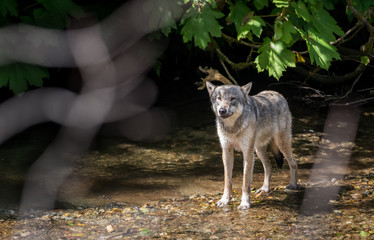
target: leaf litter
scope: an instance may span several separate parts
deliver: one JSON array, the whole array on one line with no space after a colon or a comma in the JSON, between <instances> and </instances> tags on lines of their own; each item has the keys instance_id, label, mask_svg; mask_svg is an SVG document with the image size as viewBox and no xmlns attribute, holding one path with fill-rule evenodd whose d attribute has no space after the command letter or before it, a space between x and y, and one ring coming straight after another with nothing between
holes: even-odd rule
<instances>
[{"instance_id":1,"label":"leaf litter","mask_svg":"<svg viewBox=\"0 0 374 240\"><path fill-rule=\"evenodd\" d=\"M223 194L219 191L213 191L177 194L177 197L166 197L138 204L116 201L109 197L101 204L84 205L75 203L71 207L45 211L31 210L22 214L13 209L0 209L0 239L177 239L351 239L364 238L369 239L374 236L374 169L371 164L373 152L372 148L373 140L369 138L370 132L367 127L359 131L353 150L350 169L343 179L332 179L328 181L308 182L309 167L300 168L300 184L306 189L313 189L320 194L332 187L338 187L339 191L335 198L328 200L329 211L312 211L308 214L301 214L300 208L304 201L305 190L293 191L285 191L288 173L286 169L281 172L275 169L270 193L255 194L256 188L252 188L251 209L244 211L236 209L240 202L240 185L235 184L231 204L219 209L215 204ZM148 158L155 160L148 169L144 169L143 174L147 175L158 169L162 175L174 171L174 175L181 175L205 167L204 162L209 160L206 156L220 157L219 146L205 147L217 141L214 135L214 128L203 128L206 130L196 129L196 135L188 129L180 129L178 138L172 137L156 146L148 144L120 143L114 148L110 147L92 152L87 158L82 160L87 165L78 166L80 174L97 176L111 179L126 158L128 169L138 171ZM313 131L294 130L294 143L295 155L299 160L300 166L311 166L322 135L315 127ZM261 186L261 180L255 176L253 187ZM217 164L211 168L221 171L221 165ZM222 185L223 179L221 174L216 180ZM178 146L178 150L170 151L170 146ZM255 175L259 175L258 165L255 169ZM302 126L308 125L307 121L303 119ZM294 125L302 124L296 120ZM241 176L236 177L239 183ZM112 142L107 146L114 146ZM184 143L178 145L178 141Z\"/></svg>"}]
</instances>

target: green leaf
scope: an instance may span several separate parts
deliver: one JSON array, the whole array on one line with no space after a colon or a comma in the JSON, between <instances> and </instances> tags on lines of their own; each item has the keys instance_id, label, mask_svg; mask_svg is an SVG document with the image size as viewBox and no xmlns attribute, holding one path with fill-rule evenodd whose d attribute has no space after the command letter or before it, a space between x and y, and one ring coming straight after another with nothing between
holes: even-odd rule
<instances>
[{"instance_id":1,"label":"green leaf","mask_svg":"<svg viewBox=\"0 0 374 240\"><path fill-rule=\"evenodd\" d=\"M263 9L264 7L268 7L268 0L254 0L254 4L256 9L259 10Z\"/></svg>"},{"instance_id":2,"label":"green leaf","mask_svg":"<svg viewBox=\"0 0 374 240\"><path fill-rule=\"evenodd\" d=\"M308 34L302 33L302 37L306 42L308 49L311 61L311 63L314 63L322 68L327 70L330 66L333 59L335 59L339 60L340 56L336 48L332 45L327 42L323 39L318 36L311 31L309 31Z\"/></svg>"},{"instance_id":3,"label":"green leaf","mask_svg":"<svg viewBox=\"0 0 374 240\"><path fill-rule=\"evenodd\" d=\"M306 5L303 1L293 2L293 6L295 9L296 14L303 19L303 20L307 22L311 22L313 19L312 15L310 14L308 9Z\"/></svg>"},{"instance_id":4,"label":"green leaf","mask_svg":"<svg viewBox=\"0 0 374 240\"><path fill-rule=\"evenodd\" d=\"M14 0L1 0L0 3L0 14L4 17L5 17L9 14L11 16L18 16L17 6L17 2Z\"/></svg>"},{"instance_id":5,"label":"green leaf","mask_svg":"<svg viewBox=\"0 0 374 240\"><path fill-rule=\"evenodd\" d=\"M369 235L371 234L365 231L360 231L360 236L365 237L371 236Z\"/></svg>"},{"instance_id":6,"label":"green leaf","mask_svg":"<svg viewBox=\"0 0 374 240\"><path fill-rule=\"evenodd\" d=\"M355 0L357 1L352 1L352 3L355 9L360 12L363 13L364 13L370 10L371 6L373 5L373 1L368 0L364 1L363 0L359 1ZM352 14L350 10L349 9L348 7L347 10L347 14L351 15Z\"/></svg>"},{"instance_id":7,"label":"green leaf","mask_svg":"<svg viewBox=\"0 0 374 240\"><path fill-rule=\"evenodd\" d=\"M280 40L288 44L290 44L295 41L295 40L292 35L297 33L297 31L294 26L291 22L286 20L282 21L281 22L278 18L275 22L274 27L274 40Z\"/></svg>"},{"instance_id":8,"label":"green leaf","mask_svg":"<svg viewBox=\"0 0 374 240\"><path fill-rule=\"evenodd\" d=\"M241 1L237 1L234 5L230 1L230 12L228 16L228 19L235 24L235 26L237 33L237 39L248 38L251 40L251 32L259 38L262 32L262 27L265 26L265 22L263 21L261 17L255 16L253 16L253 12L242 2Z\"/></svg>"},{"instance_id":9,"label":"green leaf","mask_svg":"<svg viewBox=\"0 0 374 240\"><path fill-rule=\"evenodd\" d=\"M265 70L269 71L269 76L274 76L278 81L287 67L295 67L295 56L290 50L286 48L286 44L281 41L273 41L269 38L265 38L262 46L258 49L259 54L256 58L255 61L258 72L261 72Z\"/></svg>"},{"instance_id":10,"label":"green leaf","mask_svg":"<svg viewBox=\"0 0 374 240\"><path fill-rule=\"evenodd\" d=\"M222 33L221 30L223 27L218 23L217 19L222 18L224 14L215 10L214 10L207 6L203 8L200 12L194 8L190 8L187 13L188 18L182 20L182 24L185 24L181 30L181 34L183 35L183 40L185 43L193 40L195 45L199 47L204 50L207 46L210 41L211 41L210 37L220 37Z\"/></svg>"},{"instance_id":11,"label":"green leaf","mask_svg":"<svg viewBox=\"0 0 374 240\"><path fill-rule=\"evenodd\" d=\"M230 8L229 6L230 12L228 16L228 19L235 24L236 31L239 33L240 29L244 26L244 18L251 12L250 8L245 5L242 1L236 1L236 3L234 5L231 1L229 2Z\"/></svg>"},{"instance_id":12,"label":"green leaf","mask_svg":"<svg viewBox=\"0 0 374 240\"><path fill-rule=\"evenodd\" d=\"M49 77L48 71L44 68L24 63L14 63L12 64L0 67L0 87L3 87L9 85L9 89L13 91L16 94L20 94L24 92L28 89L28 85L29 86L43 87L43 79Z\"/></svg>"},{"instance_id":13,"label":"green leaf","mask_svg":"<svg viewBox=\"0 0 374 240\"><path fill-rule=\"evenodd\" d=\"M324 7L323 3L319 1L315 1L314 4L310 4L306 5L303 1L299 1L292 4L298 17L304 20L308 24L304 24L304 28L305 28L309 31L313 28L316 30L313 30L318 37L323 39L328 42L335 41L336 39L335 35L341 36L345 34L337 24L335 20ZM307 3L313 3L312 1Z\"/></svg>"},{"instance_id":14,"label":"green leaf","mask_svg":"<svg viewBox=\"0 0 374 240\"><path fill-rule=\"evenodd\" d=\"M280 8L284 8L289 7L290 1L288 0L273 0L273 2L276 6L276 7Z\"/></svg>"},{"instance_id":15,"label":"green leaf","mask_svg":"<svg viewBox=\"0 0 374 240\"><path fill-rule=\"evenodd\" d=\"M367 56L361 56L361 63L365 64L366 67L370 62L370 58Z\"/></svg>"},{"instance_id":16,"label":"green leaf","mask_svg":"<svg viewBox=\"0 0 374 240\"><path fill-rule=\"evenodd\" d=\"M315 27L320 34L320 37L324 38L327 41L333 41L336 39L334 35L335 34L339 36L341 36L345 34L337 24L334 18L323 8L322 4L320 4L316 7L311 7L311 12L313 16L313 18L312 22Z\"/></svg>"},{"instance_id":17,"label":"green leaf","mask_svg":"<svg viewBox=\"0 0 374 240\"><path fill-rule=\"evenodd\" d=\"M261 17L257 16L252 16L244 26L239 30L238 35L238 39L243 38L249 33L247 32L251 32L258 37L260 37L263 30L262 27L265 26L265 22L263 21Z\"/></svg>"},{"instance_id":18,"label":"green leaf","mask_svg":"<svg viewBox=\"0 0 374 240\"><path fill-rule=\"evenodd\" d=\"M70 23L69 18L71 16L78 19L85 16L85 14L82 8L81 7L70 0L36 0L43 5L49 14L56 17L60 21L64 22L67 27Z\"/></svg>"},{"instance_id":19,"label":"green leaf","mask_svg":"<svg viewBox=\"0 0 374 240\"><path fill-rule=\"evenodd\" d=\"M66 19L62 19L51 13L44 8L38 8L33 11L33 13L34 21L36 25L41 27L58 29L62 29L66 27Z\"/></svg>"}]
</instances>

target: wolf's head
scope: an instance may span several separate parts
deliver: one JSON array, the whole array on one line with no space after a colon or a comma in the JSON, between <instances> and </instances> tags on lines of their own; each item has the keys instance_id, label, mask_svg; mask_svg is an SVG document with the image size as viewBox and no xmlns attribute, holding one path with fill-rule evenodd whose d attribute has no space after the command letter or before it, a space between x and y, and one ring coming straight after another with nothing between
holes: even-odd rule
<instances>
[{"instance_id":1,"label":"wolf's head","mask_svg":"<svg viewBox=\"0 0 374 240\"><path fill-rule=\"evenodd\" d=\"M207 81L206 86L210 96L210 99L212 104L212 108L217 117L224 119L226 119L234 115L240 115L242 111L252 85L252 82L249 83L241 87L233 85L227 85L217 86Z\"/></svg>"}]
</instances>

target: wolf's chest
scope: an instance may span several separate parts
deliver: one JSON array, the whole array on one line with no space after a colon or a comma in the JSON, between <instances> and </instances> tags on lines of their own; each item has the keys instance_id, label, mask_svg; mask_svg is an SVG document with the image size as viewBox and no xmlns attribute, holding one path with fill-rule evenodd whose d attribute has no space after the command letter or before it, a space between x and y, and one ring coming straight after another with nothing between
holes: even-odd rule
<instances>
[{"instance_id":1,"label":"wolf's chest","mask_svg":"<svg viewBox=\"0 0 374 240\"><path fill-rule=\"evenodd\" d=\"M271 129L259 129L254 126L247 126L242 132L236 133L231 133L227 132L222 129L218 128L218 134L220 141L222 147L230 147L235 149L239 151L248 150L251 145L256 148L263 145L267 144L271 139L272 133Z\"/></svg>"},{"instance_id":2,"label":"wolf's chest","mask_svg":"<svg viewBox=\"0 0 374 240\"><path fill-rule=\"evenodd\" d=\"M254 139L254 134L251 128L248 128L238 133L230 133L218 128L218 134L220 141L222 147L230 147L235 149L239 151L243 151L244 149L248 149L249 146Z\"/></svg>"}]
</instances>

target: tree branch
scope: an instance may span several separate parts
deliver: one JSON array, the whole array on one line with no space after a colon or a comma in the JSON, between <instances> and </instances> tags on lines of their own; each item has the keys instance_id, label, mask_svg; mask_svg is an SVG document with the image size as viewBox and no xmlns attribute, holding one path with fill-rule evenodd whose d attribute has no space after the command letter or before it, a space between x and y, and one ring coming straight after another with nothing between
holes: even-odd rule
<instances>
[{"instance_id":1,"label":"tree branch","mask_svg":"<svg viewBox=\"0 0 374 240\"><path fill-rule=\"evenodd\" d=\"M258 48L262 45L253 44L246 42L242 40L238 40L226 34L222 33L222 37L226 39L229 43L233 43L233 42L246 46L253 48L259 49Z\"/></svg>"},{"instance_id":2,"label":"tree branch","mask_svg":"<svg viewBox=\"0 0 374 240\"><path fill-rule=\"evenodd\" d=\"M226 66L223 60L221 59L219 59L220 62L225 71L229 78L234 84L238 85L237 81L233 78Z\"/></svg>"},{"instance_id":3,"label":"tree branch","mask_svg":"<svg viewBox=\"0 0 374 240\"><path fill-rule=\"evenodd\" d=\"M196 83L196 84L201 86L197 89L199 90L203 90L206 86L206 82L209 81L218 81L224 84L229 85L233 84L232 82L221 74L220 74L218 70L210 68L208 70L207 66L206 68L201 68L203 67L199 66L199 70L204 73L209 75L204 78L201 78L202 82L203 83Z\"/></svg>"},{"instance_id":4,"label":"tree branch","mask_svg":"<svg viewBox=\"0 0 374 240\"><path fill-rule=\"evenodd\" d=\"M356 67L356 69L355 70L351 72L341 76L337 76L325 75L319 74L313 71L310 71L299 65L298 67L294 68L290 68L290 70L295 71L300 74L315 82L323 84L328 86L332 86L340 84L350 80L356 77L362 73L365 69L366 68L365 64L361 63Z\"/></svg>"},{"instance_id":5,"label":"tree branch","mask_svg":"<svg viewBox=\"0 0 374 240\"><path fill-rule=\"evenodd\" d=\"M353 5L351 0L347 0L347 3L348 7L353 14L360 22L366 26L369 32L374 32L374 28L360 12L355 9Z\"/></svg>"},{"instance_id":6,"label":"tree branch","mask_svg":"<svg viewBox=\"0 0 374 240\"><path fill-rule=\"evenodd\" d=\"M230 60L218 47L215 49L220 58L221 58L226 62L233 68L239 70L241 70L251 66L252 67L256 66L255 65L255 63L253 61L249 62L245 62L235 63Z\"/></svg>"}]
</instances>

